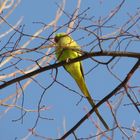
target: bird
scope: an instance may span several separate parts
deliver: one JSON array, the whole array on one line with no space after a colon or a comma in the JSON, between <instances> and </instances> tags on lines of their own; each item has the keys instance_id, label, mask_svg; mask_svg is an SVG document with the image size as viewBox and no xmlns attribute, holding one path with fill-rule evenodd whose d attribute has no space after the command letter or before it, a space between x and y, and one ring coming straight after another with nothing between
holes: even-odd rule
<instances>
[{"instance_id":1,"label":"bird","mask_svg":"<svg viewBox=\"0 0 140 140\"><path fill-rule=\"evenodd\" d=\"M77 42L73 40L73 38L69 35L65 33L61 32L63 33L57 33L54 38L55 46L55 54L58 61L59 62L66 61L70 61L68 60L76 58L82 55L80 52L81 48L77 43ZM70 64L66 64L64 65L64 69L68 72L75 81L77 84L79 88L86 98L90 104L92 108L95 106L95 103L92 98L90 94L86 85L86 83L84 77L83 67L81 61L78 61ZM109 130L109 127L105 121L100 114L97 108L95 111L95 112L98 117L106 129Z\"/></svg>"}]
</instances>

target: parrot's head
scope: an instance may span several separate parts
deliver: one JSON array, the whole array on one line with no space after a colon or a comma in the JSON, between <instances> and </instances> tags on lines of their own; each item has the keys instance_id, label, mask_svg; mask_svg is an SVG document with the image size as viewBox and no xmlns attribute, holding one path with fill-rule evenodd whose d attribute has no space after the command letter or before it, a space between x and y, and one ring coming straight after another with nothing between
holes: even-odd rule
<instances>
[{"instance_id":1,"label":"parrot's head","mask_svg":"<svg viewBox=\"0 0 140 140\"><path fill-rule=\"evenodd\" d=\"M69 36L65 33L59 33L55 35L54 40L56 43L60 40L60 38L67 36Z\"/></svg>"}]
</instances>

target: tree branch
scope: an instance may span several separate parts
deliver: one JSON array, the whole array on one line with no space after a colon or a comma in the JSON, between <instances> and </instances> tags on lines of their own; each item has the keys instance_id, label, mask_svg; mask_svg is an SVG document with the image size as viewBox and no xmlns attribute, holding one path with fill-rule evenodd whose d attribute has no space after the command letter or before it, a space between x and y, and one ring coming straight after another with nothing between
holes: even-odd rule
<instances>
[{"instance_id":1,"label":"tree branch","mask_svg":"<svg viewBox=\"0 0 140 140\"><path fill-rule=\"evenodd\" d=\"M93 53L83 52L85 53L81 56L74 59L69 60L69 62L64 61L62 62L57 63L47 66L43 67L31 72L26 74L13 79L6 82L3 82L5 83L0 85L0 89L2 89L17 82L21 81L25 79L30 78L30 77L42 72L52 69L57 68L61 66L65 66L64 65L73 63L79 61L95 56L97 57L98 56L106 56L121 57L126 57L139 58L140 60L140 53L130 52L113 51L112 52L106 51L103 51L99 52L91 52Z\"/></svg>"},{"instance_id":2,"label":"tree branch","mask_svg":"<svg viewBox=\"0 0 140 140\"><path fill-rule=\"evenodd\" d=\"M67 132L58 140L63 140L71 134L89 117L89 115L91 115L95 110L96 109L105 102L109 99L117 92L123 87L125 87L125 86L134 73L136 71L140 64L140 59L139 59L127 75L125 79L110 93L106 96L99 102L95 105L96 106L92 108L80 121Z\"/></svg>"}]
</instances>

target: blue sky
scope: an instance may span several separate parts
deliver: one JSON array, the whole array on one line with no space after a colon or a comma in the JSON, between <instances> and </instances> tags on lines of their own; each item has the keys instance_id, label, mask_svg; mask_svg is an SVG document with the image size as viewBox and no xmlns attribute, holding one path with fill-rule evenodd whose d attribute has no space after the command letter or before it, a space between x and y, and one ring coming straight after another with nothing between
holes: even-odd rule
<instances>
[{"instance_id":1,"label":"blue sky","mask_svg":"<svg viewBox=\"0 0 140 140\"><path fill-rule=\"evenodd\" d=\"M62 135L72 127L86 114L85 107L89 110L90 106L84 98L77 107L77 104L81 98L78 94L74 93L55 82L52 87L47 90L44 95L41 104L49 108L48 110L41 112L41 115L48 119L40 119L36 128L36 132L41 136L48 138L57 138ZM62 0L22 0L18 6L7 20L13 26L22 16L23 18L21 25L25 25L23 33L32 34L42 27L42 23L47 24L54 19L58 8L57 4L61 4ZM33 127L36 121L38 113L37 112L27 113L23 119L23 124L21 120L17 121L11 121L19 119L21 115L21 111L15 107L9 111L3 116L0 119L0 137L4 140L22 140L29 134L29 130ZM111 92L120 82L110 74L106 66L105 65L101 65L85 76L86 82L89 90L93 98L98 101ZM122 0L113 1L115 0L81 0L80 13L89 7L86 13L86 17L93 17L92 21L84 20L80 23L80 27L88 26L95 23L101 17L105 17L109 15L110 11L114 9ZM140 121L138 112L136 110L133 106L123 106L130 102L125 94L123 100L117 113L117 118L120 124L125 127L131 127L132 123L135 121L136 126L139 126ZM136 0L127 0L118 13L107 24L108 26L113 25L118 28L130 18L129 13L132 17L138 10L140 3ZM24 107L28 109L37 110L39 101L42 94L43 90L36 82L32 82L24 91ZM112 71L113 71L122 81L137 60L128 58L122 58L116 65ZM90 50L94 44L86 46L95 36L88 36L87 32L79 28L72 33L73 38L78 41L81 46L85 45L84 50ZM61 66L58 70L57 80L62 83L81 94L81 93L75 82L65 70ZM91 135L95 135L96 131L95 127L88 119L75 132L78 138L85 138ZM40 74L34 79L45 87L47 87L53 80L51 76L52 71L50 70ZM108 123L111 128L113 118L107 104L104 104L99 108L102 115ZM69 14L73 13L78 2L74 0L67 0L64 11ZM0 99L2 99L16 91L16 85L12 85L1 91ZM89 59L84 61L83 62L85 73L98 64ZM140 72L138 70L128 84L132 86L136 85L139 86L140 81L139 76ZM44 55L36 53L29 53L19 57L24 58L36 60ZM128 49L129 51L140 52L139 46L139 42L133 42L131 46ZM69 18L64 14L63 14L57 24L59 27L69 21ZM37 39L29 44L28 48L38 47L43 42L41 39ZM32 63L27 60L22 60L17 66L21 68L24 68L28 66ZM49 28L40 35L47 38L53 30L53 28ZM122 139L123 135L117 128L114 139ZM103 35L111 33L116 30L107 28L102 31ZM19 45L23 45L29 38L24 36ZM40 140L40 137L30 136L28 140ZM2 74L6 74L16 69L12 68L2 72ZM109 41L103 43L103 47L108 50ZM116 102L120 95L111 98L111 102ZM121 50L124 50L128 41L122 43ZM23 98L19 98L17 105L21 106ZM66 32L66 26L56 32ZM5 37L0 44L2 45L8 40ZM9 28L7 25L3 26L3 31ZM109 58L95 58L104 61ZM67 140L72 140L75 138L71 135ZM98 118L92 115L93 118L96 122ZM0 107L1 111L5 110L5 107ZM21 82L22 86L27 80L25 80ZM136 94L140 94L136 88ZM50 61L53 65L54 60ZM53 70L53 74L55 75L55 70ZM131 135L130 131L126 132ZM136 138L140 137L139 133ZM98 50L97 46L94 50ZM14 59L10 61L14 63ZM32 23L34 22L41 22L39 23ZM81 37L85 37L84 38L80 40ZM47 51L46 49L41 52ZM113 51L116 48L112 48ZM111 64L115 63L115 61Z\"/></svg>"}]
</instances>

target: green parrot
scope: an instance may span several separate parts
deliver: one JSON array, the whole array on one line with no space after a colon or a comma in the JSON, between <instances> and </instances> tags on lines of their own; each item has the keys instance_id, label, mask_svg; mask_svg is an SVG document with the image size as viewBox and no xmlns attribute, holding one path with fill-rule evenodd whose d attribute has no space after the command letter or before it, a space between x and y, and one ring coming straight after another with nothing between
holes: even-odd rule
<instances>
[{"instance_id":1,"label":"green parrot","mask_svg":"<svg viewBox=\"0 0 140 140\"><path fill-rule=\"evenodd\" d=\"M71 37L65 33L60 33L55 35L54 40L56 44L55 47L55 53L56 57L59 62L63 61L67 61L69 59L73 59L78 57L82 54L78 53L78 50L80 50L80 46L71 38L73 37ZM66 64L64 67L67 72L71 75L76 82L79 87L81 91L87 99L91 106L94 107L95 105L95 104L87 88L84 78L84 76L82 64L79 60L78 62L77 62L70 64ZM105 121L101 116L99 113L100 112L96 109L95 111L98 117L103 124L106 129L109 130L109 128Z\"/></svg>"}]
</instances>

